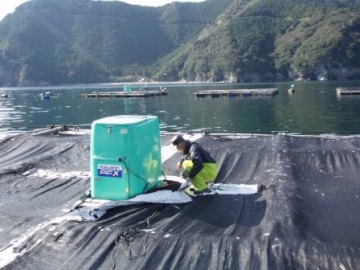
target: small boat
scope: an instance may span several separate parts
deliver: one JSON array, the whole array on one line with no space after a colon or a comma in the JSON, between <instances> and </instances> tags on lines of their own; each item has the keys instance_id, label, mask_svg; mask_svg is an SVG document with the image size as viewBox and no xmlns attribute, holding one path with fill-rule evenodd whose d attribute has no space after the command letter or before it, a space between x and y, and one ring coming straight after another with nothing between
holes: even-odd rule
<instances>
[{"instance_id":1,"label":"small boat","mask_svg":"<svg viewBox=\"0 0 360 270\"><path fill-rule=\"evenodd\" d=\"M295 86L293 83L289 89L288 88L288 93L291 94L295 93Z\"/></svg>"},{"instance_id":2,"label":"small boat","mask_svg":"<svg viewBox=\"0 0 360 270\"><path fill-rule=\"evenodd\" d=\"M8 94L7 93L3 93L2 95L1 93L1 98L8 98Z\"/></svg>"},{"instance_id":3,"label":"small boat","mask_svg":"<svg viewBox=\"0 0 360 270\"><path fill-rule=\"evenodd\" d=\"M41 98L45 100L46 99L50 99L50 94L52 93L48 92L44 92L40 94Z\"/></svg>"}]
</instances>

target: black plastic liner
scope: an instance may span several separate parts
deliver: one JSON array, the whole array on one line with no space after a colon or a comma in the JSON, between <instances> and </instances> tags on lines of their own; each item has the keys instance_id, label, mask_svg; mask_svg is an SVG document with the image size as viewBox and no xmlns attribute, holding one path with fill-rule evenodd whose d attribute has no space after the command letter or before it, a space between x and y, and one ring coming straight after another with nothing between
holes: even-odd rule
<instances>
[{"instance_id":1,"label":"black plastic liner","mask_svg":"<svg viewBox=\"0 0 360 270\"><path fill-rule=\"evenodd\" d=\"M2 258L8 247L20 255L6 264L5 269L209 269L360 269L360 137L354 136L344 137L272 135L266 136L246 136L236 139L219 136L204 136L198 141L213 154L219 164L219 172L215 182L241 184L265 184L271 188L254 195L220 195L197 197L192 203L175 205L149 204L121 207L110 210L97 222L63 221L57 224L45 224L51 219L62 216L90 188L89 167L89 135L37 137L23 134L0 141L0 202L0 251ZM164 162L164 174L174 175L176 164L181 156L177 154ZM162 136L163 145L169 143L169 136ZM58 176L45 174L52 171L59 172ZM22 237L26 237L18 245L13 244ZM34 172L44 171L42 175Z\"/></svg>"}]
</instances>

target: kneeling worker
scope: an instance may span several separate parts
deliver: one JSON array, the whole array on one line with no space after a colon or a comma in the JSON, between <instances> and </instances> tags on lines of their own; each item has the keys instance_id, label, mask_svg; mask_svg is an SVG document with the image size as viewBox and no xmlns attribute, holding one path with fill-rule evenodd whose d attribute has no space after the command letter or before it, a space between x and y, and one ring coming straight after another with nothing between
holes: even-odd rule
<instances>
[{"instance_id":1,"label":"kneeling worker","mask_svg":"<svg viewBox=\"0 0 360 270\"><path fill-rule=\"evenodd\" d=\"M177 165L177 169L183 169L183 178L185 179L189 178L192 185L184 190L190 195L198 195L204 192L210 192L208 187L213 184L214 181L217 174L217 165L215 160L211 157L210 153L203 148L200 144L186 140L180 135L176 135L172 140L173 145L175 145L178 151L185 155Z\"/></svg>"}]
</instances>

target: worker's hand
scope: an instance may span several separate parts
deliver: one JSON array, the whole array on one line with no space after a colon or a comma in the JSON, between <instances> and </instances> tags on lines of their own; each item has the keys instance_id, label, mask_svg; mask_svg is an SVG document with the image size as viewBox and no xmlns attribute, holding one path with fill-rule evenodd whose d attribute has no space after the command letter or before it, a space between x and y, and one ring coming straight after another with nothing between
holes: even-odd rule
<instances>
[{"instance_id":1,"label":"worker's hand","mask_svg":"<svg viewBox=\"0 0 360 270\"><path fill-rule=\"evenodd\" d=\"M185 171L182 173L182 177L185 179L187 179L189 177L189 173Z\"/></svg>"},{"instance_id":2,"label":"worker's hand","mask_svg":"<svg viewBox=\"0 0 360 270\"><path fill-rule=\"evenodd\" d=\"M177 169L179 170L183 169L182 162L183 161L179 161L177 164Z\"/></svg>"}]
</instances>

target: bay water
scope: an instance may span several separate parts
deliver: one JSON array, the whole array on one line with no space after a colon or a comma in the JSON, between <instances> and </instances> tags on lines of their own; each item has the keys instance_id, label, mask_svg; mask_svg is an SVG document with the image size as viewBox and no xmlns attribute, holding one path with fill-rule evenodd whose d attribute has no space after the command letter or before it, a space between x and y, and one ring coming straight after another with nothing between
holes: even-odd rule
<instances>
[{"instance_id":1,"label":"bay water","mask_svg":"<svg viewBox=\"0 0 360 270\"><path fill-rule=\"evenodd\" d=\"M360 134L360 96L337 96L335 87L360 87L360 81L326 82L295 82L295 94L289 94L288 89L293 82L283 83L238 84L220 83L193 83L183 84L179 83L138 85L133 84L133 88L148 86L158 90L160 86L168 88L169 94L164 96L127 98L85 98L82 94L98 91L122 91L123 84L72 85L48 87L38 87L0 88L0 94L9 96L0 98L0 133L14 133L26 131L51 125L76 125L82 127L89 127L94 120L112 115L155 115L159 117L161 130L166 131L198 131L248 133L264 133L285 132L311 134L333 133L338 134ZM252 89L255 88L278 88L279 93L273 96L231 97L226 96L198 98L194 95L195 91L217 89ZM50 99L42 99L41 93L51 91Z\"/></svg>"}]
</instances>

